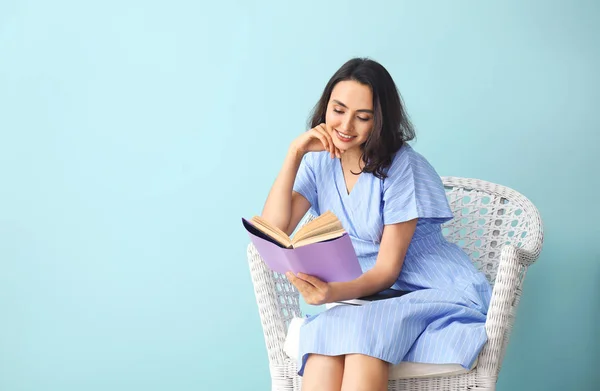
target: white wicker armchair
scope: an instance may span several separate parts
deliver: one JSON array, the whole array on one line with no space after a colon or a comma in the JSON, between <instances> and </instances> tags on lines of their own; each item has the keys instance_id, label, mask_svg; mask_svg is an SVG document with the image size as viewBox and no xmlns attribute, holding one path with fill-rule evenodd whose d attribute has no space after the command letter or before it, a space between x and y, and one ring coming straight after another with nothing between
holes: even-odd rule
<instances>
[{"instance_id":1,"label":"white wicker armchair","mask_svg":"<svg viewBox=\"0 0 600 391\"><path fill-rule=\"evenodd\" d=\"M538 257L541 251L543 239L543 231L541 219L537 209L526 197L509 188L481 180L452 177L442 177L455 218L443 226L443 233L451 241L461 246L470 256L477 268L484 272L493 287L493 293L486 323L488 341L480 353L476 367L470 371L459 375L422 378L398 379L389 381L389 390L494 390L520 298L527 269ZM284 276L271 272L265 265L253 245L249 244L247 250L248 259L267 349L273 390L301 390L301 379L297 374L296 361L285 354L283 348L288 326L292 318L302 316L299 305L299 294ZM301 225L314 217L308 215Z\"/></svg>"}]
</instances>

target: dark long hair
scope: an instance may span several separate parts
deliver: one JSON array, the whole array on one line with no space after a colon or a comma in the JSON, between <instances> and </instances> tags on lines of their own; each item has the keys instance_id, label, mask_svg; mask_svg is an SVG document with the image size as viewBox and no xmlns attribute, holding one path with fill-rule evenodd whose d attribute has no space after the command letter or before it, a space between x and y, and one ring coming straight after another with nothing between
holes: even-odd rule
<instances>
[{"instance_id":1,"label":"dark long hair","mask_svg":"<svg viewBox=\"0 0 600 391\"><path fill-rule=\"evenodd\" d=\"M405 111L401 96L391 76L385 68L377 62L366 58L355 58L348 61L339 68L327 83L320 99L312 110L309 125L311 129L325 122L327 107L333 89L338 82L352 80L370 87L373 97L374 120L373 129L368 138L361 146L362 159L365 164L362 172L372 173L379 178L383 179L387 177L386 170L391 163L394 155L404 143L415 138L415 131Z\"/></svg>"}]
</instances>

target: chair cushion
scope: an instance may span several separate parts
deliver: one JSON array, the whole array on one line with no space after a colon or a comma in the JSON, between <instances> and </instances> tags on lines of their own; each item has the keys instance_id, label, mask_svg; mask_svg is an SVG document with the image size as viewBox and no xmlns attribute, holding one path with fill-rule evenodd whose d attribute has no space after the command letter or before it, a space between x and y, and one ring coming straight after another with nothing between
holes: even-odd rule
<instances>
[{"instance_id":1,"label":"chair cushion","mask_svg":"<svg viewBox=\"0 0 600 391\"><path fill-rule=\"evenodd\" d=\"M396 365L391 365L389 373L389 380L393 380L411 378L435 377L442 376L451 376L465 373L469 371L458 364L435 364L406 362L402 362ZM300 328L305 319L302 318L293 318L288 329L284 345L284 352L290 359L297 360L298 356L300 332ZM477 365L477 360L471 369L471 370Z\"/></svg>"}]
</instances>

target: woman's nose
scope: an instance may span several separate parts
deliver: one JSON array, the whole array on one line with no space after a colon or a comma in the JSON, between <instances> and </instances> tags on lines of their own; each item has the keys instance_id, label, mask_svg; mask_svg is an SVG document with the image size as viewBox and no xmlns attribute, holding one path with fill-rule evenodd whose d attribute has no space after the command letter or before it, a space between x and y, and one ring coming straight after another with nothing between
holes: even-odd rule
<instances>
[{"instance_id":1,"label":"woman's nose","mask_svg":"<svg viewBox=\"0 0 600 391\"><path fill-rule=\"evenodd\" d=\"M350 131L352 127L352 123L351 118L350 116L344 116L341 120L340 127L341 129L340 130L345 132Z\"/></svg>"}]
</instances>

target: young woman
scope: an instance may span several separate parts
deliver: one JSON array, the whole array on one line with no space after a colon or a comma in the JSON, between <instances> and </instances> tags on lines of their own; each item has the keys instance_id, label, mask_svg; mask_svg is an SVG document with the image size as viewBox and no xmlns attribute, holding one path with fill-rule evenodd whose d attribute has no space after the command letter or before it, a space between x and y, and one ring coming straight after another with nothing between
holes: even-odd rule
<instances>
[{"instance_id":1,"label":"young woman","mask_svg":"<svg viewBox=\"0 0 600 391\"><path fill-rule=\"evenodd\" d=\"M309 208L316 214L331 210L340 220L351 238L364 273L352 282L326 283L312 276L288 274L288 279L294 284L308 304L318 305L368 296L390 288L410 292L402 296L374 301L362 306L338 305L307 319L301 329L299 368L304 390L387 390L388 366L403 361L433 363L458 363L469 369L486 341L485 320L492 290L484 275L476 270L468 256L457 246L446 241L441 232L441 224L453 217L439 176L426 159L406 143L414 137L414 131L405 111L394 81L383 66L369 59L352 59L343 65L331 78L313 112L310 129L292 142L282 167L267 197L262 216L290 235Z\"/></svg>"}]
</instances>

